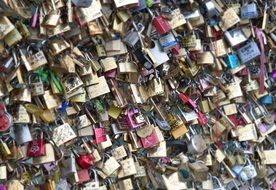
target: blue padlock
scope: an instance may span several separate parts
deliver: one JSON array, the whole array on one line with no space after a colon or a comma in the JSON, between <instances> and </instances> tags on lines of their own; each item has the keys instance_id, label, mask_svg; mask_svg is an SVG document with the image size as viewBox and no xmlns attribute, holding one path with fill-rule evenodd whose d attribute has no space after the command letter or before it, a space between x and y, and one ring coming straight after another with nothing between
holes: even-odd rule
<instances>
[{"instance_id":1,"label":"blue padlock","mask_svg":"<svg viewBox=\"0 0 276 190\"><path fill-rule=\"evenodd\" d=\"M234 69L240 66L240 64L238 58L236 54L229 54L231 55L227 55L227 58L226 56L225 61L227 65L228 69Z\"/></svg>"},{"instance_id":2,"label":"blue padlock","mask_svg":"<svg viewBox=\"0 0 276 190\"><path fill-rule=\"evenodd\" d=\"M273 96L271 95L267 95L262 97L259 99L259 102L262 104L272 104L273 102Z\"/></svg>"},{"instance_id":3,"label":"blue padlock","mask_svg":"<svg viewBox=\"0 0 276 190\"><path fill-rule=\"evenodd\" d=\"M259 16L257 8L257 5L255 3L251 3L249 4L243 5L241 8L241 18L244 19L250 19L257 18Z\"/></svg>"}]
</instances>

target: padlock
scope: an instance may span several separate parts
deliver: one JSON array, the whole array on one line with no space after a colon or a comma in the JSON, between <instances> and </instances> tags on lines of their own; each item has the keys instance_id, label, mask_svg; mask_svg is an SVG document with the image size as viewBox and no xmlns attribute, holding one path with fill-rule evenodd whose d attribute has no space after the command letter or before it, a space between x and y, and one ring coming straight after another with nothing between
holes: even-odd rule
<instances>
[{"instance_id":1,"label":"padlock","mask_svg":"<svg viewBox=\"0 0 276 190\"><path fill-rule=\"evenodd\" d=\"M28 81L29 83L32 96L39 96L44 94L44 88L43 83L39 75L37 74L33 74L35 73L31 74L28 78Z\"/></svg>"},{"instance_id":2,"label":"padlock","mask_svg":"<svg viewBox=\"0 0 276 190\"><path fill-rule=\"evenodd\" d=\"M189 129L191 130L189 130L191 133L191 137L190 135L189 140L188 149L189 153L194 154L199 154L203 153L203 151L207 148L206 143L201 135L197 134L196 134L195 130L191 127Z\"/></svg>"},{"instance_id":3,"label":"padlock","mask_svg":"<svg viewBox=\"0 0 276 190\"><path fill-rule=\"evenodd\" d=\"M77 174L79 179L78 183L80 184L83 183L90 181L90 179L89 170L87 169L83 169L78 171L77 170Z\"/></svg>"},{"instance_id":4,"label":"padlock","mask_svg":"<svg viewBox=\"0 0 276 190\"><path fill-rule=\"evenodd\" d=\"M220 24L220 28L221 27L223 31L225 31L236 24L240 22L240 18L239 17L236 13L234 9L230 7L230 9L229 7L226 11L225 10L221 19L222 20Z\"/></svg>"},{"instance_id":5,"label":"padlock","mask_svg":"<svg viewBox=\"0 0 276 190\"><path fill-rule=\"evenodd\" d=\"M181 12L179 8L177 8L173 10L172 9L171 14L172 16L170 17L172 17L170 21L169 19L169 23L172 29L178 28L179 27L185 24L186 22L186 20L184 16Z\"/></svg>"},{"instance_id":6,"label":"padlock","mask_svg":"<svg viewBox=\"0 0 276 190\"><path fill-rule=\"evenodd\" d=\"M18 145L21 145L28 142L32 141L32 136L29 128L28 125L24 125L20 124L18 125L14 125L14 128L15 140Z\"/></svg>"},{"instance_id":7,"label":"padlock","mask_svg":"<svg viewBox=\"0 0 276 190\"><path fill-rule=\"evenodd\" d=\"M131 178L129 178L122 180L118 181L119 187L119 188L123 190L127 190L134 189Z\"/></svg>"},{"instance_id":8,"label":"padlock","mask_svg":"<svg viewBox=\"0 0 276 190\"><path fill-rule=\"evenodd\" d=\"M276 145L275 141L274 143L273 141L273 145L272 148L274 149L269 150L265 150L263 151L264 159L264 164L268 165L271 164L275 164L276 162L275 156L276 150L275 151Z\"/></svg>"},{"instance_id":9,"label":"padlock","mask_svg":"<svg viewBox=\"0 0 276 190\"><path fill-rule=\"evenodd\" d=\"M173 139L176 139L182 136L188 132L188 130L183 122L179 123L177 123L177 125L173 128L171 132L173 137L175 138Z\"/></svg>"},{"instance_id":10,"label":"padlock","mask_svg":"<svg viewBox=\"0 0 276 190\"><path fill-rule=\"evenodd\" d=\"M11 152L9 148L6 143L7 142L4 142L1 138L0 140L0 152L3 159L7 159L7 157L11 155Z\"/></svg>"},{"instance_id":11,"label":"padlock","mask_svg":"<svg viewBox=\"0 0 276 190\"><path fill-rule=\"evenodd\" d=\"M111 175L115 172L120 168L120 165L118 161L112 156L106 155L108 158L104 163L102 168L100 169L103 171L106 176L110 176Z\"/></svg>"},{"instance_id":12,"label":"padlock","mask_svg":"<svg viewBox=\"0 0 276 190\"><path fill-rule=\"evenodd\" d=\"M5 34L4 40L7 45L11 47L12 46L20 42L23 38L19 31L15 28L13 30L6 35Z\"/></svg>"},{"instance_id":13,"label":"padlock","mask_svg":"<svg viewBox=\"0 0 276 190\"><path fill-rule=\"evenodd\" d=\"M131 176L137 174L137 172L134 160L131 156L130 158L128 158L124 160L120 161L121 167L118 172L118 177L119 179L125 177Z\"/></svg>"},{"instance_id":14,"label":"padlock","mask_svg":"<svg viewBox=\"0 0 276 190\"><path fill-rule=\"evenodd\" d=\"M257 8L257 6L254 2L247 4L246 4L242 6L240 11L242 12L240 14L242 19L250 19L257 18L259 16Z\"/></svg>"},{"instance_id":15,"label":"padlock","mask_svg":"<svg viewBox=\"0 0 276 190\"><path fill-rule=\"evenodd\" d=\"M45 144L43 136L43 130L42 132L40 128L35 128L35 131L39 131L40 134L39 137L38 137L30 142L29 142L27 150L27 156L31 157L35 157L44 156L46 152L45 151Z\"/></svg>"},{"instance_id":16,"label":"padlock","mask_svg":"<svg viewBox=\"0 0 276 190\"><path fill-rule=\"evenodd\" d=\"M12 117L6 110L5 104L2 102L0 102L0 132L3 132L9 129L9 127L13 124L13 120Z\"/></svg>"},{"instance_id":17,"label":"padlock","mask_svg":"<svg viewBox=\"0 0 276 190\"><path fill-rule=\"evenodd\" d=\"M247 39L247 38L244 33L240 28L235 28L229 31L226 31L224 34L227 40L232 47L236 46L246 41Z\"/></svg>"},{"instance_id":18,"label":"padlock","mask_svg":"<svg viewBox=\"0 0 276 190\"><path fill-rule=\"evenodd\" d=\"M43 156L37 157L33 157L33 164L35 165L39 164L43 164L52 162L57 161L55 155L54 145L50 142L51 143L46 143L45 146L45 151L47 153Z\"/></svg>"},{"instance_id":19,"label":"padlock","mask_svg":"<svg viewBox=\"0 0 276 190\"><path fill-rule=\"evenodd\" d=\"M202 189L205 190L213 190L214 187L213 186L212 176L213 177L211 174L208 174L208 176L207 180L202 182Z\"/></svg>"},{"instance_id":20,"label":"padlock","mask_svg":"<svg viewBox=\"0 0 276 190\"><path fill-rule=\"evenodd\" d=\"M142 145L145 148L150 148L157 145L159 142L159 141L156 131L155 127L151 125L147 125L149 126L146 126L137 130L137 135L140 137Z\"/></svg>"},{"instance_id":21,"label":"padlock","mask_svg":"<svg viewBox=\"0 0 276 190\"><path fill-rule=\"evenodd\" d=\"M253 166L249 158L247 158L246 161L245 165L239 175L243 181L248 181L248 180L256 177L257 175L256 169L255 166Z\"/></svg>"},{"instance_id":22,"label":"padlock","mask_svg":"<svg viewBox=\"0 0 276 190\"><path fill-rule=\"evenodd\" d=\"M166 50L170 49L178 44L172 32L170 32L164 35L159 38L159 41L163 49Z\"/></svg>"},{"instance_id":23,"label":"padlock","mask_svg":"<svg viewBox=\"0 0 276 190\"><path fill-rule=\"evenodd\" d=\"M218 177L214 176L212 176L212 179L216 181L216 184L218 184L218 187L214 187L213 190L225 190L225 188L221 182Z\"/></svg>"},{"instance_id":24,"label":"padlock","mask_svg":"<svg viewBox=\"0 0 276 190\"><path fill-rule=\"evenodd\" d=\"M239 67L240 63L239 65L239 61L238 58L236 54L229 54L225 59L225 61L227 64L228 69L234 69L238 67Z\"/></svg>"},{"instance_id":25,"label":"padlock","mask_svg":"<svg viewBox=\"0 0 276 190\"><path fill-rule=\"evenodd\" d=\"M77 172L76 166L76 162L73 154L71 152L68 158L63 160L63 162L62 162L64 167L62 168L61 169L62 176L64 176L64 177L72 174Z\"/></svg>"},{"instance_id":26,"label":"padlock","mask_svg":"<svg viewBox=\"0 0 276 190\"><path fill-rule=\"evenodd\" d=\"M100 127L98 128L93 126L94 133L95 139L95 143L98 144L106 141L107 140L105 131L105 127L104 129L102 125L100 122Z\"/></svg>"},{"instance_id":27,"label":"padlock","mask_svg":"<svg viewBox=\"0 0 276 190\"><path fill-rule=\"evenodd\" d=\"M129 31L126 35L123 40L123 42L125 42L128 46L133 47L137 44L138 41L140 41L142 47L144 46L143 41L141 37L141 33L143 32L144 28L144 26L140 23L139 22L136 26L135 22L132 22L133 26L134 26L134 30Z\"/></svg>"},{"instance_id":28,"label":"padlock","mask_svg":"<svg viewBox=\"0 0 276 190\"><path fill-rule=\"evenodd\" d=\"M205 5L207 13L209 17L218 16L219 14L218 10L217 10L213 1L209 1L205 2Z\"/></svg>"},{"instance_id":29,"label":"padlock","mask_svg":"<svg viewBox=\"0 0 276 190\"><path fill-rule=\"evenodd\" d=\"M51 1L52 7L51 11L49 11L47 15L46 14L41 24L42 26L47 27L56 27L58 24L60 17L60 10L56 8L56 3L53 1Z\"/></svg>"},{"instance_id":30,"label":"padlock","mask_svg":"<svg viewBox=\"0 0 276 190\"><path fill-rule=\"evenodd\" d=\"M94 157L92 156L93 155L88 153L79 155L76 151L72 150L72 151L76 157L75 159L79 167L81 167L83 169L89 169L94 163Z\"/></svg>"},{"instance_id":31,"label":"padlock","mask_svg":"<svg viewBox=\"0 0 276 190\"><path fill-rule=\"evenodd\" d=\"M151 16L152 18L152 24L155 28L157 32L161 35L163 35L169 32L171 29L169 22L162 17L163 16L154 16L153 12L148 8L147 9L147 10Z\"/></svg>"},{"instance_id":32,"label":"padlock","mask_svg":"<svg viewBox=\"0 0 276 190\"><path fill-rule=\"evenodd\" d=\"M74 5L78 7L88 7L92 4L92 0L71 0Z\"/></svg>"},{"instance_id":33,"label":"padlock","mask_svg":"<svg viewBox=\"0 0 276 190\"><path fill-rule=\"evenodd\" d=\"M260 51L257 45L254 41L252 41L250 42L239 49L238 50L238 54L242 64L246 64L252 61L257 58L257 57L261 55Z\"/></svg>"},{"instance_id":34,"label":"padlock","mask_svg":"<svg viewBox=\"0 0 276 190\"><path fill-rule=\"evenodd\" d=\"M120 146L112 150L112 154L116 160L119 160L127 156L127 153L124 147L125 146Z\"/></svg>"},{"instance_id":35,"label":"padlock","mask_svg":"<svg viewBox=\"0 0 276 190\"><path fill-rule=\"evenodd\" d=\"M260 98L259 102L262 104L268 105L273 103L273 96L269 94L270 95L267 95L263 97Z\"/></svg>"},{"instance_id":36,"label":"padlock","mask_svg":"<svg viewBox=\"0 0 276 190\"><path fill-rule=\"evenodd\" d=\"M25 53L24 54L22 50L19 50L20 54L21 54L21 58L23 62L25 67L26 67L27 71L31 71L36 69L48 63L48 62L43 50L40 50L36 44L33 44L29 45Z\"/></svg>"},{"instance_id":37,"label":"padlock","mask_svg":"<svg viewBox=\"0 0 276 190\"><path fill-rule=\"evenodd\" d=\"M208 175L208 168L204 163L200 161L197 161L193 163L188 163L188 165L191 171L193 177L199 181L205 181L207 179Z\"/></svg>"},{"instance_id":38,"label":"padlock","mask_svg":"<svg viewBox=\"0 0 276 190\"><path fill-rule=\"evenodd\" d=\"M98 190L100 185L98 177L98 174L96 170L94 169L92 169L92 171L94 175L93 177L94 177L93 181L91 182L89 182L85 184L85 188L82 189L87 190L89 190L87 189L92 190Z\"/></svg>"},{"instance_id":39,"label":"padlock","mask_svg":"<svg viewBox=\"0 0 276 190\"><path fill-rule=\"evenodd\" d=\"M61 122L62 123L58 124L58 120L55 121L57 127L53 129L52 139L58 147L63 144L77 137L74 131L69 124L65 122L62 118L59 118Z\"/></svg>"}]
</instances>

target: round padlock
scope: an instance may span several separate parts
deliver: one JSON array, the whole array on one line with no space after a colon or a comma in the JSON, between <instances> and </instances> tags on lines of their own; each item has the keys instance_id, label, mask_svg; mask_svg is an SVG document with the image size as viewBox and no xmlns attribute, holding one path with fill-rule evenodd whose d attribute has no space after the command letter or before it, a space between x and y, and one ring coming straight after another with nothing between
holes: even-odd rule
<instances>
[{"instance_id":1,"label":"round padlock","mask_svg":"<svg viewBox=\"0 0 276 190\"><path fill-rule=\"evenodd\" d=\"M2 103L0 103L0 132L4 132L4 131L8 130L8 129L12 124L12 119L11 115L7 112L5 110L5 105Z\"/></svg>"}]
</instances>

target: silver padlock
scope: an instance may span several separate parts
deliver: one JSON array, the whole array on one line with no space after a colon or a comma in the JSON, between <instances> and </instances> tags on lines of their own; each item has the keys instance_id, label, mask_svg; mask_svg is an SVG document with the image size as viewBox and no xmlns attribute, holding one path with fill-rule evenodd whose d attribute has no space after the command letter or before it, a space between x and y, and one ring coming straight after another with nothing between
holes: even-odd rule
<instances>
[{"instance_id":1,"label":"silver padlock","mask_svg":"<svg viewBox=\"0 0 276 190\"><path fill-rule=\"evenodd\" d=\"M92 4L92 0L71 0L74 5L78 7L88 7Z\"/></svg>"},{"instance_id":2,"label":"silver padlock","mask_svg":"<svg viewBox=\"0 0 276 190\"><path fill-rule=\"evenodd\" d=\"M212 180L215 181L217 182L215 183L219 186L217 187L214 186L213 190L225 190L225 188L221 182L216 176L212 176Z\"/></svg>"},{"instance_id":3,"label":"silver padlock","mask_svg":"<svg viewBox=\"0 0 276 190\"><path fill-rule=\"evenodd\" d=\"M29 129L28 125L14 125L14 130L15 140L18 145L22 145L23 144L29 142L33 140L32 137L31 133Z\"/></svg>"},{"instance_id":4,"label":"silver padlock","mask_svg":"<svg viewBox=\"0 0 276 190\"><path fill-rule=\"evenodd\" d=\"M76 172L77 172L76 165L75 157L74 156L72 152L69 157L66 159L64 159L63 163L65 167L63 168L61 168L61 170L62 176L66 178L67 176Z\"/></svg>"},{"instance_id":5,"label":"silver padlock","mask_svg":"<svg viewBox=\"0 0 276 190\"><path fill-rule=\"evenodd\" d=\"M237 45L242 43L246 41L247 39L247 38L243 32L240 28L235 28L229 31L226 31L224 34L227 40L232 47L237 46Z\"/></svg>"},{"instance_id":6,"label":"silver padlock","mask_svg":"<svg viewBox=\"0 0 276 190\"><path fill-rule=\"evenodd\" d=\"M203 153L206 148L207 148L206 143L201 135L197 134L196 134L195 130L191 127L189 128L191 132L192 133L190 137L188 135L188 137L190 141L188 145L188 152L192 154L199 154Z\"/></svg>"},{"instance_id":7,"label":"silver padlock","mask_svg":"<svg viewBox=\"0 0 276 190\"><path fill-rule=\"evenodd\" d=\"M43 83L39 75L35 73L34 73L30 75L29 74L28 81L30 88L32 96L37 96L44 95L45 92L44 89Z\"/></svg>"},{"instance_id":8,"label":"silver padlock","mask_svg":"<svg viewBox=\"0 0 276 190\"><path fill-rule=\"evenodd\" d=\"M251 41L251 42L245 45L239 49L238 50L238 54L240 59L242 63L243 64L247 64L249 63L255 59L261 54L259 49L257 45L254 41Z\"/></svg>"},{"instance_id":9,"label":"silver padlock","mask_svg":"<svg viewBox=\"0 0 276 190\"><path fill-rule=\"evenodd\" d=\"M255 166L253 166L249 158L246 158L246 164L243 168L240 174L240 176L243 181L247 181L247 180L255 178L257 176L257 172Z\"/></svg>"},{"instance_id":10,"label":"silver padlock","mask_svg":"<svg viewBox=\"0 0 276 190\"><path fill-rule=\"evenodd\" d=\"M94 175L94 180L91 182L89 182L85 184L85 188L84 189L94 190L98 190L100 185L99 186L99 181L97 172L94 168L92 171Z\"/></svg>"},{"instance_id":11,"label":"silver padlock","mask_svg":"<svg viewBox=\"0 0 276 190\"><path fill-rule=\"evenodd\" d=\"M210 0L210 1L205 2L205 6L209 17L212 17L217 15L218 17L219 13L216 9L215 4L214 5L213 1Z\"/></svg>"},{"instance_id":12,"label":"silver padlock","mask_svg":"<svg viewBox=\"0 0 276 190\"><path fill-rule=\"evenodd\" d=\"M132 21L133 27L134 29L128 32L126 36L123 38L123 42L125 42L128 46L133 47L136 45L139 40L140 40L142 47L143 45L143 41L141 39L141 34L143 31L145 27L144 28L143 24L139 23L137 25L133 22Z\"/></svg>"}]
</instances>

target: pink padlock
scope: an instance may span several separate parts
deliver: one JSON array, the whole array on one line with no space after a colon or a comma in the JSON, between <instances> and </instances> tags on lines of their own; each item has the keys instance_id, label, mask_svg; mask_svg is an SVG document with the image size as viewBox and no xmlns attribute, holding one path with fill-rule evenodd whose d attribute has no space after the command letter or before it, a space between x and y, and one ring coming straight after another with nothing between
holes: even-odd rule
<instances>
[{"instance_id":1,"label":"pink padlock","mask_svg":"<svg viewBox=\"0 0 276 190\"><path fill-rule=\"evenodd\" d=\"M106 141L107 139L106 135L105 128L104 129L100 123L100 127L99 128L93 127L94 129L95 143L98 144Z\"/></svg>"}]
</instances>

